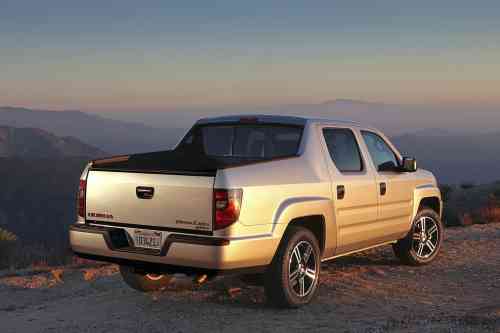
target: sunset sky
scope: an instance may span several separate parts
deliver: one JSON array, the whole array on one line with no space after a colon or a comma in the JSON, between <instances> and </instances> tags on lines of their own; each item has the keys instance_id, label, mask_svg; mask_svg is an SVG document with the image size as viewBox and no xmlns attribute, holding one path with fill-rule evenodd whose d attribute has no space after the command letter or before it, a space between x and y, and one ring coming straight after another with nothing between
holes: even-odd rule
<instances>
[{"instance_id":1,"label":"sunset sky","mask_svg":"<svg viewBox=\"0 0 500 333\"><path fill-rule=\"evenodd\" d=\"M270 1L166 1L92 0L80 1L0 0L0 104L39 108L95 110L166 110L177 107L210 107L222 105L241 105L246 106L303 103L320 103L326 100L341 98L390 103L445 105L461 104L500 106L500 1L437 0L433 1Z\"/></svg>"}]
</instances>

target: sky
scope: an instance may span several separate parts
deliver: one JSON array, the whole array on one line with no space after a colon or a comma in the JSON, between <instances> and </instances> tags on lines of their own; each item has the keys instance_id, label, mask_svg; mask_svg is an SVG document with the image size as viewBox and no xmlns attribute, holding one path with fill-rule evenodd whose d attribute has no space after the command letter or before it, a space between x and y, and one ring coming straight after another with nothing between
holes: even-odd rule
<instances>
[{"instance_id":1,"label":"sky","mask_svg":"<svg viewBox=\"0 0 500 333\"><path fill-rule=\"evenodd\" d=\"M363 1L359 0L337 1L260 1L167 1L94 0L78 1L0 0L0 104L44 109L98 111L168 110L183 107L251 106L316 103L339 98L396 104L461 105L500 107L500 1L427 0L415 1Z\"/></svg>"}]
</instances>

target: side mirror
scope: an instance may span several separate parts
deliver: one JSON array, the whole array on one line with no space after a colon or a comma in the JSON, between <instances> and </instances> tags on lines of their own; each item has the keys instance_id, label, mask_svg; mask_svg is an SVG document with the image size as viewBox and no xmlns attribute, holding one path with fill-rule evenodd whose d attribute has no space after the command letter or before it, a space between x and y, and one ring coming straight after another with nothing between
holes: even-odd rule
<instances>
[{"instance_id":1,"label":"side mirror","mask_svg":"<svg viewBox=\"0 0 500 333\"><path fill-rule=\"evenodd\" d=\"M401 168L402 171L405 172L416 172L417 170L417 162L415 158L411 157L403 157Z\"/></svg>"}]
</instances>

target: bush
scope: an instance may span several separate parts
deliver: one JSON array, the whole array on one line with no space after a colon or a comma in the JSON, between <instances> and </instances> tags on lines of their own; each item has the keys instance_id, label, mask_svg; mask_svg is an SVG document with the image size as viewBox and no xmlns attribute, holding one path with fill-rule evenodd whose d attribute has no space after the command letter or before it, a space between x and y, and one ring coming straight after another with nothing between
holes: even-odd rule
<instances>
[{"instance_id":1,"label":"bush","mask_svg":"<svg viewBox=\"0 0 500 333\"><path fill-rule=\"evenodd\" d=\"M447 206L445 206L443 210L443 219L445 226L458 226L462 225L462 220L456 210Z\"/></svg>"},{"instance_id":2,"label":"bush","mask_svg":"<svg viewBox=\"0 0 500 333\"><path fill-rule=\"evenodd\" d=\"M10 248L10 254L4 262L4 267L18 269L30 267L34 268L39 267L55 266L71 264L73 255L69 248L65 248L56 246L56 247L40 243L27 242L22 240L15 242L11 242L14 244Z\"/></svg>"},{"instance_id":3,"label":"bush","mask_svg":"<svg viewBox=\"0 0 500 333\"><path fill-rule=\"evenodd\" d=\"M464 190L468 190L472 189L476 187L476 185L472 183L463 183L459 186Z\"/></svg>"},{"instance_id":4,"label":"bush","mask_svg":"<svg viewBox=\"0 0 500 333\"><path fill-rule=\"evenodd\" d=\"M495 189L492 194L492 197L496 199L499 203L500 201L500 188L496 189Z\"/></svg>"},{"instance_id":5,"label":"bush","mask_svg":"<svg viewBox=\"0 0 500 333\"><path fill-rule=\"evenodd\" d=\"M0 242L14 241L18 240L17 239L16 235L6 230L0 228Z\"/></svg>"},{"instance_id":6,"label":"bush","mask_svg":"<svg viewBox=\"0 0 500 333\"><path fill-rule=\"evenodd\" d=\"M453 187L452 187L448 185L442 184L444 185L440 185L440 189L442 197L442 199L444 202L448 202L450 198L453 191Z\"/></svg>"},{"instance_id":7,"label":"bush","mask_svg":"<svg viewBox=\"0 0 500 333\"><path fill-rule=\"evenodd\" d=\"M473 218L470 213L466 213L459 216L460 221L460 225L463 226L469 226L474 224L474 222Z\"/></svg>"},{"instance_id":8,"label":"bush","mask_svg":"<svg viewBox=\"0 0 500 333\"><path fill-rule=\"evenodd\" d=\"M15 247L17 239L16 235L6 230L0 228L0 268L5 268L11 266L11 263L14 256L15 251Z\"/></svg>"}]
</instances>

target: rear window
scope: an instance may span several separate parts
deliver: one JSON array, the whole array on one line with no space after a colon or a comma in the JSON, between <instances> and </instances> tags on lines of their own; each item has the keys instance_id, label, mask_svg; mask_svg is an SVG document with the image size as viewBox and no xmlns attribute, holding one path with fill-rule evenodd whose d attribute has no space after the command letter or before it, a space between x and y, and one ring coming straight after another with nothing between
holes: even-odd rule
<instances>
[{"instance_id":1,"label":"rear window","mask_svg":"<svg viewBox=\"0 0 500 333\"><path fill-rule=\"evenodd\" d=\"M267 159L282 157L292 156L297 154L302 134L303 128L299 126L262 124L260 125L248 125L244 124L230 125L204 125L194 129L181 143L180 147L185 148L189 146L197 146L202 149L203 153L209 156L224 157L234 157Z\"/></svg>"}]
</instances>

